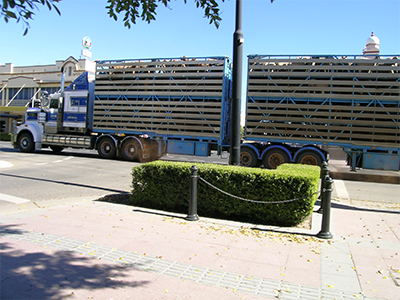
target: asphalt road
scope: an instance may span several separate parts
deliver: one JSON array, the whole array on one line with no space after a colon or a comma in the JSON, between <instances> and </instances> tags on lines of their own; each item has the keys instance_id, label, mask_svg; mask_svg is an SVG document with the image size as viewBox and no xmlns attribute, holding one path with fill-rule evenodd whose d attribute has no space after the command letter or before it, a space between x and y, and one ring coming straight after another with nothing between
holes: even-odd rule
<instances>
[{"instance_id":1,"label":"asphalt road","mask_svg":"<svg viewBox=\"0 0 400 300\"><path fill-rule=\"evenodd\" d=\"M99 197L106 194L114 194L118 193L129 192L131 181L130 173L132 168L139 163L128 162L120 160L105 160L98 157L96 151L80 150L67 149L59 154L55 154L50 150L43 150L32 153L23 153L18 150L13 149L9 142L0 142L0 182L1 180L0 192L3 196L0 199L4 200L5 195L36 201L79 198L88 197L88 198ZM0 205L4 201L0 200Z\"/></svg>"},{"instance_id":2,"label":"asphalt road","mask_svg":"<svg viewBox=\"0 0 400 300\"><path fill-rule=\"evenodd\" d=\"M1 141L0 146L0 210L5 210L11 206L22 205L29 202L38 203L53 203L58 204L85 199L92 200L105 195L125 193L130 191L132 168L141 164L120 160L106 160L99 158L96 151L90 150L82 150L66 149L59 154L55 154L50 150L43 150L32 153L24 153L12 148L10 143ZM364 201L369 202L394 204L400 208L400 185L336 180L334 184L333 198L345 202L353 201L357 205ZM169 155L161 158L167 160L198 162L210 162L224 164L228 164L228 154L224 154L223 159L214 154L208 158L173 155Z\"/></svg>"}]
</instances>

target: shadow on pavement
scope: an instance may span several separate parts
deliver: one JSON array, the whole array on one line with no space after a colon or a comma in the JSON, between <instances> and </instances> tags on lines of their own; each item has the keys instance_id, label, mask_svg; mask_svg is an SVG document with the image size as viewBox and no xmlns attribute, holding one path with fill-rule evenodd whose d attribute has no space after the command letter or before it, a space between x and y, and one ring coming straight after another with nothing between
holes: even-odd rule
<instances>
[{"instance_id":1,"label":"shadow on pavement","mask_svg":"<svg viewBox=\"0 0 400 300\"><path fill-rule=\"evenodd\" d=\"M86 295L99 290L108 289L115 289L123 286L136 287L142 286L148 284L148 281L129 281L127 272L129 267L119 266L104 263L96 259L84 257L75 252L55 250L45 251L48 253L32 251L22 251L15 248L12 244L4 241L0 243L1 255L1 271L0 276L1 284L0 299L60 299L65 297L74 296L74 291L81 290L86 290ZM3 236L9 234L21 234L24 232L7 225L0 225L0 235Z\"/></svg>"},{"instance_id":2,"label":"shadow on pavement","mask_svg":"<svg viewBox=\"0 0 400 300\"><path fill-rule=\"evenodd\" d=\"M349 204L350 205L336 203L332 203L331 206L332 208L339 209L354 210L358 211L373 212L383 213L392 214L400 214L400 211L398 210L388 210L372 208L360 207L353 206Z\"/></svg>"},{"instance_id":3,"label":"shadow on pavement","mask_svg":"<svg viewBox=\"0 0 400 300\"><path fill-rule=\"evenodd\" d=\"M100 187L98 186L94 186L83 184L74 183L63 181L54 180L39 178L30 177L26 176L14 175L12 174L0 173L0 176L4 176L8 177L24 179L39 181L49 182L50 183L59 184L78 187L95 189L100 190L117 193L126 193L126 191Z\"/></svg>"}]
</instances>

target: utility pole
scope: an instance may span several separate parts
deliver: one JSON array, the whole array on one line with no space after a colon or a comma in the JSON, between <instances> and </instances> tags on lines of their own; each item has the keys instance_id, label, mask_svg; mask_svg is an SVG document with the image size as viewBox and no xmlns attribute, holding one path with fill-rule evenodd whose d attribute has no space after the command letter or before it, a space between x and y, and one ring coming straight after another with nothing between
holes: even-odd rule
<instances>
[{"instance_id":1,"label":"utility pole","mask_svg":"<svg viewBox=\"0 0 400 300\"><path fill-rule=\"evenodd\" d=\"M242 81L242 67L243 45L244 40L243 37L243 33L241 28L242 24L242 0L236 0L236 29L234 35L233 62L233 68L232 79L233 83L232 98L231 123L231 130L230 153L230 165L240 165L240 117L241 103Z\"/></svg>"}]
</instances>

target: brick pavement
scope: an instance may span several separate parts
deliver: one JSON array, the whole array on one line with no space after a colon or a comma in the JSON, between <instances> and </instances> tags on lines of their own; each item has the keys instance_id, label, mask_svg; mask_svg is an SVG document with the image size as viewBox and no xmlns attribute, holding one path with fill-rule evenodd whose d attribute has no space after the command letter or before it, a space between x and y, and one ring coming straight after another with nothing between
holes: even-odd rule
<instances>
[{"instance_id":1,"label":"brick pavement","mask_svg":"<svg viewBox=\"0 0 400 300\"><path fill-rule=\"evenodd\" d=\"M97 201L82 201L65 205L12 212L0 215L1 241L1 299L118 299L342 299L400 299L400 211L378 208L358 208L337 202L333 202L331 231L334 236L332 240L321 240L314 236L320 229L321 216L313 213L313 224L311 229L272 227L203 218L196 222L188 222L180 215Z\"/></svg>"}]
</instances>

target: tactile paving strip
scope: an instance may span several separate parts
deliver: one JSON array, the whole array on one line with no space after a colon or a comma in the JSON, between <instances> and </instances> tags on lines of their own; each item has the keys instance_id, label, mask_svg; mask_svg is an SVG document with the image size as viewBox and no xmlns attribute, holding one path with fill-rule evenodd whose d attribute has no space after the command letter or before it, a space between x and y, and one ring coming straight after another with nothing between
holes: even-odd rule
<instances>
[{"instance_id":1,"label":"tactile paving strip","mask_svg":"<svg viewBox=\"0 0 400 300\"><path fill-rule=\"evenodd\" d=\"M164 275L208 285L247 293L266 297L291 300L292 299L355 299L355 294L332 289L324 289L270 280L262 278L220 271L167 260L159 258L118 249L106 246L66 237L33 231L18 230L18 232L6 230L0 231L0 237L18 240L66 251L72 251L87 256L92 257L119 264L139 270L153 272ZM357 293L357 299L378 299L376 298L368 298L361 294ZM0 217L0 222L5 222Z\"/></svg>"}]
</instances>

